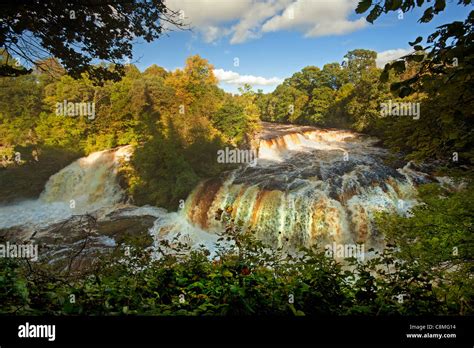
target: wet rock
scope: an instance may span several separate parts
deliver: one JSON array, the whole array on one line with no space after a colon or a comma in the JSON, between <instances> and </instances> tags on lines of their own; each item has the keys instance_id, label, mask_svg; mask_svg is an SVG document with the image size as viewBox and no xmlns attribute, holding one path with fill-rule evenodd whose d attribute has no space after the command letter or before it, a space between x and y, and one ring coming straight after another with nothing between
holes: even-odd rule
<instances>
[{"instance_id":1,"label":"wet rock","mask_svg":"<svg viewBox=\"0 0 474 348\"><path fill-rule=\"evenodd\" d=\"M113 238L118 244L129 238L145 238L148 242L148 247L153 242L152 237L148 234L148 230L152 227L156 218L152 216L124 217L123 216L118 218L98 222L97 229L98 234Z\"/></svg>"},{"instance_id":2,"label":"wet rock","mask_svg":"<svg viewBox=\"0 0 474 348\"><path fill-rule=\"evenodd\" d=\"M134 246L146 248L152 245L153 239L147 231L152 227L156 217L152 216L122 216L123 211L117 211L98 221L92 215L78 215L61 222L31 233L19 227L0 230L0 240L18 244L23 243L32 243L38 246L39 262L47 262L62 270L66 269L76 272L92 266L99 258L111 252L124 243L128 244L132 242Z\"/></svg>"}]
</instances>

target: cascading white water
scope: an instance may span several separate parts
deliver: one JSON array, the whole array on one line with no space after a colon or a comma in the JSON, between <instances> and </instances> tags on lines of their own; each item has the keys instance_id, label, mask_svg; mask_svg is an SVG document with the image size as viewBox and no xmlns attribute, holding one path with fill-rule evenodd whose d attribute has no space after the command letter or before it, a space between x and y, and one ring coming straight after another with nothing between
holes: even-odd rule
<instances>
[{"instance_id":1,"label":"cascading white water","mask_svg":"<svg viewBox=\"0 0 474 348\"><path fill-rule=\"evenodd\" d=\"M75 208L80 212L93 211L106 206L112 206L118 202L123 196L123 191L116 182L117 166L120 159L130 156L131 151L131 147L122 147L114 151L106 151L96 152L86 157L79 159L52 176L47 183L39 199L44 202L64 202L69 205L71 201L74 201Z\"/></svg>"},{"instance_id":2,"label":"cascading white water","mask_svg":"<svg viewBox=\"0 0 474 348\"><path fill-rule=\"evenodd\" d=\"M188 198L185 209L189 220L208 231L222 231L221 222L215 219L216 211L230 210L233 219L242 223L243 227L255 231L258 237L271 245L286 247L309 246L317 243L321 245L332 243L365 243L367 247L381 248L382 238L373 227L374 214L379 211L393 211L404 213L415 204L416 190L415 183L425 179L422 173L406 168L394 169L383 162L389 156L387 151L374 145L376 140L353 132L340 130L327 130L304 127L269 125L270 131L265 131L259 141L257 166L247 166L234 171L227 178L210 180L200 184Z\"/></svg>"},{"instance_id":3,"label":"cascading white water","mask_svg":"<svg viewBox=\"0 0 474 348\"><path fill-rule=\"evenodd\" d=\"M107 150L93 153L77 160L50 177L43 191L38 199L26 201L13 205L0 207L0 228L7 228L20 225L30 229L47 226L67 218L73 215L79 215L105 208L113 208L123 198L123 192L117 182L116 176L118 165L121 159L126 159L131 153L132 149L129 145L113 150Z\"/></svg>"},{"instance_id":4,"label":"cascading white water","mask_svg":"<svg viewBox=\"0 0 474 348\"><path fill-rule=\"evenodd\" d=\"M135 216L152 216L157 219L149 232L158 240L163 239L173 240L175 238L192 246L197 247L203 244L211 251L217 238L215 234L210 234L191 224L187 221L184 215L177 213L168 213L165 209L149 206L137 207L129 204L123 203L124 193L117 181L117 173L119 165L122 160L127 161L133 150L131 146L124 146L117 149L96 152L77 160L50 177L43 191L38 199L25 201L15 204L0 207L0 229L16 227L30 235L36 230L43 229L65 220L74 215L92 213L100 219L112 212L118 211L116 218Z\"/></svg>"}]
</instances>

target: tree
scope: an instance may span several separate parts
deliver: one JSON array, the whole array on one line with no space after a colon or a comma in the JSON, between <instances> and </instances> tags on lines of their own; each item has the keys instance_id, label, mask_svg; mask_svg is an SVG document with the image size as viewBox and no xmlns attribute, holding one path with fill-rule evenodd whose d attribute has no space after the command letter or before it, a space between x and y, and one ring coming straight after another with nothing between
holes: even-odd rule
<instances>
[{"instance_id":1,"label":"tree","mask_svg":"<svg viewBox=\"0 0 474 348\"><path fill-rule=\"evenodd\" d=\"M141 38L148 42L160 37L164 30L164 22L183 29L183 25L178 19L179 13L168 9L162 0L141 1L137 0L121 1L111 3L104 1L66 1L46 2L39 0L34 0L27 2L12 2L0 5L0 49L20 59L20 64L13 63L8 59L0 61L0 76L16 76L32 73L32 67L45 68L36 62L52 55L57 58L72 77L80 78L82 73L87 72L93 80L99 83L105 79L117 80L124 74L124 67L121 61L125 58L132 59L132 39ZM111 63L113 67L102 65L92 65L95 60Z\"/></svg>"},{"instance_id":2,"label":"tree","mask_svg":"<svg viewBox=\"0 0 474 348\"><path fill-rule=\"evenodd\" d=\"M321 86L321 71L318 67L314 66L308 66L304 68L299 72L295 73L291 78L287 79L284 83L299 90L305 92L306 96L311 96L313 89Z\"/></svg>"},{"instance_id":3,"label":"tree","mask_svg":"<svg viewBox=\"0 0 474 348\"><path fill-rule=\"evenodd\" d=\"M326 118L326 113L330 106L334 100L335 91L328 87L324 86L324 87L315 88L312 93L313 97L309 102L307 107L305 120L306 120L314 124L322 125L325 124Z\"/></svg>"},{"instance_id":4,"label":"tree","mask_svg":"<svg viewBox=\"0 0 474 348\"><path fill-rule=\"evenodd\" d=\"M452 191L435 184L422 185L419 189L419 200L424 203L411 209L411 214L407 217L396 214L383 213L377 216L376 220L378 228L386 237L387 243L398 247L394 256L428 272L438 275L438 284L433 289L441 299L447 302L457 302L461 313L464 308L471 308L473 293L473 278L467 275L472 273L473 250L474 240L473 236L474 212L472 201L474 197L474 188L471 179L463 189Z\"/></svg>"},{"instance_id":5,"label":"tree","mask_svg":"<svg viewBox=\"0 0 474 348\"><path fill-rule=\"evenodd\" d=\"M249 84L245 84L243 87L239 87L239 92L242 94L237 99L243 107L244 111L245 121L244 136L246 137L246 141L249 142L251 138L253 138L254 133L260 128L260 118L261 116L260 109L258 106L256 93L252 89L252 88Z\"/></svg>"},{"instance_id":6,"label":"tree","mask_svg":"<svg viewBox=\"0 0 474 348\"><path fill-rule=\"evenodd\" d=\"M472 81L474 53L473 47L474 37L474 11L471 11L464 22L458 21L439 26L426 40L427 46L422 46L423 37L419 36L412 42L408 43L415 48L413 52L394 62L387 63L381 78L386 82L390 69L400 73L404 72L408 62L421 62L420 68L417 73L410 78L392 85L392 89L402 97L421 89L424 83L434 75L440 75L447 81L457 79L466 83L469 87L463 89L460 95L461 99L468 100L474 85ZM363 13L371 9L366 19L372 24L382 13L394 11L410 12L417 7L424 8L423 14L418 21L422 23L428 23L437 15L445 10L446 0L437 0L433 2L406 0L395 1L391 0L379 1L373 5L372 0L362 0L356 9L356 13ZM458 0L458 5L467 6L471 4L473 0Z\"/></svg>"},{"instance_id":7,"label":"tree","mask_svg":"<svg viewBox=\"0 0 474 348\"><path fill-rule=\"evenodd\" d=\"M269 110L268 111L269 102L271 95L271 93L264 94L262 89L258 89L256 94L255 95L255 102L258 107L260 111L260 116L262 120L268 120L268 116Z\"/></svg>"},{"instance_id":8,"label":"tree","mask_svg":"<svg viewBox=\"0 0 474 348\"><path fill-rule=\"evenodd\" d=\"M180 199L185 199L198 182L199 178L189 163L185 159L179 137L178 139L172 130L169 135L165 135L158 133L141 147L137 148L132 160L132 164L134 168L134 174L128 183L130 187L129 192L133 195L134 199L137 204L150 204L171 209L177 209L178 205Z\"/></svg>"},{"instance_id":9,"label":"tree","mask_svg":"<svg viewBox=\"0 0 474 348\"><path fill-rule=\"evenodd\" d=\"M342 68L340 64L336 63L330 63L324 65L322 70L320 74L321 84L326 87L336 90L340 89L344 84L348 82L348 77L347 70Z\"/></svg>"},{"instance_id":10,"label":"tree","mask_svg":"<svg viewBox=\"0 0 474 348\"><path fill-rule=\"evenodd\" d=\"M157 76L163 78L165 78L168 74L168 73L164 68L160 67L155 64L153 64L145 70L144 73L145 76Z\"/></svg>"},{"instance_id":11,"label":"tree","mask_svg":"<svg viewBox=\"0 0 474 348\"><path fill-rule=\"evenodd\" d=\"M369 70L364 72L360 77L358 82L354 87L349 100L346 105L346 111L352 122L352 128L358 131L370 132L375 130L376 121L381 118L380 109L380 105L388 99L392 98L390 93L388 84L381 83L379 80L380 70L374 67Z\"/></svg>"},{"instance_id":12,"label":"tree","mask_svg":"<svg viewBox=\"0 0 474 348\"><path fill-rule=\"evenodd\" d=\"M229 98L217 112L213 117L213 125L224 134L224 135L230 139L235 138L241 139L244 131L246 122L245 123L244 107L235 100L233 98Z\"/></svg>"},{"instance_id":13,"label":"tree","mask_svg":"<svg viewBox=\"0 0 474 348\"><path fill-rule=\"evenodd\" d=\"M474 107L474 100L466 102L460 102L460 94L465 89L465 85L462 81L454 80L447 85L439 75L424 83L423 93L414 93L404 98L403 101L415 100L420 103L420 118L417 122L408 117L388 118L384 119L383 136L384 144L393 150L404 152L409 160L420 160L433 159L440 160L449 165L465 165L474 163L474 121L472 117L472 111ZM397 128L397 132L392 131Z\"/></svg>"},{"instance_id":14,"label":"tree","mask_svg":"<svg viewBox=\"0 0 474 348\"><path fill-rule=\"evenodd\" d=\"M269 115L271 121L282 122L290 122L305 123L302 118L308 98L307 94L295 87L284 84L280 84L272 94L273 96L269 103Z\"/></svg>"},{"instance_id":15,"label":"tree","mask_svg":"<svg viewBox=\"0 0 474 348\"><path fill-rule=\"evenodd\" d=\"M241 145L245 142L249 142L255 132L259 128L261 108L257 103L257 93L253 92L250 85L247 84L238 88L241 94L235 96L228 94L225 99L222 105L212 117L213 126L219 130L225 136L227 140L235 145Z\"/></svg>"},{"instance_id":16,"label":"tree","mask_svg":"<svg viewBox=\"0 0 474 348\"><path fill-rule=\"evenodd\" d=\"M346 59L347 65L348 81L356 84L364 72L371 68L376 68L376 63L377 53L374 51L362 49L356 49L348 52L344 57Z\"/></svg>"}]
</instances>

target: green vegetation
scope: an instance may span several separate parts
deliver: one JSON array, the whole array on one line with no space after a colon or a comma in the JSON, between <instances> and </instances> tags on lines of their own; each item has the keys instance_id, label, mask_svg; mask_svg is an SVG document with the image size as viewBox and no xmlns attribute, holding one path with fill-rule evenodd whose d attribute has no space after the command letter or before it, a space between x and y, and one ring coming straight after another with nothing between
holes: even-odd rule
<instances>
[{"instance_id":1,"label":"green vegetation","mask_svg":"<svg viewBox=\"0 0 474 348\"><path fill-rule=\"evenodd\" d=\"M453 192L435 184L427 184L419 188L420 199L424 204L412 208L412 217L403 217L393 214L384 214L378 217L378 225L387 238L388 243L401 248L393 254L399 260L403 260L423 270L429 270L436 275L437 293L445 298L447 304L454 300L462 303L461 312L472 312L472 298L474 294L474 282L472 277L474 269L474 210L472 203L474 196L474 186L472 182L460 184L466 188Z\"/></svg>"},{"instance_id":2,"label":"green vegetation","mask_svg":"<svg viewBox=\"0 0 474 348\"><path fill-rule=\"evenodd\" d=\"M93 267L72 272L53 270L53 266L9 259L0 259L0 313L85 315L297 315L317 316L322 315L470 315L474 314L472 268L474 215L471 204L474 192L471 184L463 191L455 193L443 192L445 199L439 200L440 189L429 186L422 190L422 197L426 205L414 209L411 217L383 215L378 225L399 248L388 247L382 254L364 262L350 259L351 269L338 263L319 249L305 249L296 257L266 247L256 239L251 231L243 232L225 213L221 218L228 222L228 227L222 236L216 256L211 258L205 249L192 251L183 243L161 243L158 261L152 258L149 251L140 246L132 246L129 257L124 252L126 244L122 244L111 254L102 256ZM70 300L72 293L76 299L73 304Z\"/></svg>"},{"instance_id":3,"label":"green vegetation","mask_svg":"<svg viewBox=\"0 0 474 348\"><path fill-rule=\"evenodd\" d=\"M216 163L217 150L227 146L247 146L258 126L259 108L254 104L255 94L246 86L241 96L232 96L219 89L210 64L198 56L188 58L185 69L169 73L154 64L142 73L133 65L127 66L124 78L118 82L108 82L103 86L95 86L85 73L82 78L75 80L63 72L55 78L40 72L24 76L0 79L0 147L3 169L0 173L0 193L3 201L11 200L12 193L16 191L16 197L34 197L38 195L50 175L68 164L63 155L51 159L51 153L72 154L66 158L70 161L82 155L131 143L136 149L132 163L123 173L128 185L129 193L137 204L152 204L176 210L179 199L185 199L199 180L216 175L229 167ZM57 115L57 104L74 103L94 103L94 115ZM32 186L24 184L29 180L36 183ZM20 153L20 160L15 160L15 153ZM52 60L47 63L53 65L58 63ZM230 106L235 112L226 112ZM4 53L1 59L8 59ZM19 174L18 180L11 180Z\"/></svg>"}]
</instances>

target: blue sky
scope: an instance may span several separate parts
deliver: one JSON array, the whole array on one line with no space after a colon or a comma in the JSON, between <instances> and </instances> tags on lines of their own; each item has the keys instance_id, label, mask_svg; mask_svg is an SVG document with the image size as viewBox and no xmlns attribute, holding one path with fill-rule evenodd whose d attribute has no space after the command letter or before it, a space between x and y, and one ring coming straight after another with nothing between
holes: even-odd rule
<instances>
[{"instance_id":1,"label":"blue sky","mask_svg":"<svg viewBox=\"0 0 474 348\"><path fill-rule=\"evenodd\" d=\"M193 31L173 31L151 43L138 42L134 46L134 63L142 70L152 64L156 64L170 70L183 67L187 56L198 54L214 65L216 75L220 81L220 86L227 91L236 92L239 86L247 81L251 82L255 90L262 89L266 92L272 91L281 80L309 65L322 67L325 63L342 61L344 54L353 49L360 48L370 49L379 52L379 64L383 65L385 61L399 57L409 49L408 41L412 41L418 36L427 37L437 26L456 20L464 20L472 8L457 5L457 0L448 1L446 10L427 24L417 23L423 12L420 8L404 14L402 18L396 13L383 14L373 25L365 21L361 15L356 15L354 10L358 0L167 0L168 7L182 11L182 16Z\"/></svg>"}]
</instances>

